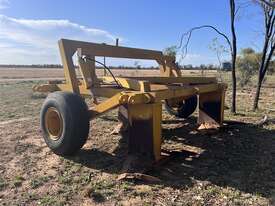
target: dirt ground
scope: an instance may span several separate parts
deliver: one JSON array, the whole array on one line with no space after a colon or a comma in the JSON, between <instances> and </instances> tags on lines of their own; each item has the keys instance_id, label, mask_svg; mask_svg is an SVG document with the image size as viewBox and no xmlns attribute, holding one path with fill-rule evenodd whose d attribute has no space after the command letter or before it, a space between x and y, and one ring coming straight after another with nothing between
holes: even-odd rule
<instances>
[{"instance_id":1,"label":"dirt ground","mask_svg":"<svg viewBox=\"0 0 275 206\"><path fill-rule=\"evenodd\" d=\"M2 78L2 82L4 80L19 79L39 79L44 78L42 79L50 78L48 79L55 78L64 78L64 74L63 69L57 68L58 69L53 68L49 69L39 68L0 68L0 81ZM126 70L129 76L138 74L139 73L143 75L154 75L159 73L157 70L157 73L154 69L153 71L147 70L148 71L142 70L143 71L136 70L130 71L132 70ZM122 74L124 73L120 70L115 69L111 71L116 75ZM103 75L104 71L102 69L98 69L97 72L98 75ZM80 74L79 70L76 70L78 75Z\"/></svg>"},{"instance_id":2,"label":"dirt ground","mask_svg":"<svg viewBox=\"0 0 275 206\"><path fill-rule=\"evenodd\" d=\"M72 157L61 157L52 153L43 141L39 127L39 111L45 95L33 94L31 88L39 81L0 81L0 189L0 205L144 205L275 205L275 124L271 123L261 126L254 125L266 115L271 119L275 119L275 87L269 86L264 88L262 94L260 102L260 110L256 112L251 111L251 104L255 90L252 86L238 90L238 114L233 116L226 110L224 119L241 121L243 124L232 123L225 125L218 133L206 134L197 131L196 114L188 120L177 119L169 115L164 110L162 129L165 149L182 151L168 162L151 170L147 173L162 180L156 183L150 183L142 181L121 181L117 180L127 156L127 141L119 135L112 135L111 131L118 125L117 111L113 111L91 122L89 138L84 148ZM230 89L227 94L227 105L230 105ZM24 78L33 78L26 75ZM274 82L269 80L269 84Z\"/></svg>"}]
</instances>

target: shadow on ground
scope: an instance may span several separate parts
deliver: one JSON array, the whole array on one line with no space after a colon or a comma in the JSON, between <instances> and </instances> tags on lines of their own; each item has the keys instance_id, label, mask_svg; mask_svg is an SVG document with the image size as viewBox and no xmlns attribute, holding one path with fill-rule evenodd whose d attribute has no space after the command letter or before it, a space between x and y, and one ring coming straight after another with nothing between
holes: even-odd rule
<instances>
[{"instance_id":1,"label":"shadow on ground","mask_svg":"<svg viewBox=\"0 0 275 206\"><path fill-rule=\"evenodd\" d=\"M194 119L188 122L178 120L166 121L163 123L166 125L179 123L179 127L172 129L163 129L163 139L170 144L181 144L188 147L200 148L201 154L190 153L190 156L186 156L186 152L181 153L166 163L150 171L150 174L158 177L162 180L162 184L178 188L192 185L192 179L209 182L222 187L232 187L241 191L255 194L259 194L265 197L270 197L272 190L275 191L275 131L257 127L252 124L246 124L228 123L218 134L202 134L196 131L197 126ZM75 156L70 159L91 168L101 170L106 172L119 174L127 155L127 142L122 138L119 145L114 154L110 154L103 151L95 150L82 150Z\"/></svg>"}]
</instances>

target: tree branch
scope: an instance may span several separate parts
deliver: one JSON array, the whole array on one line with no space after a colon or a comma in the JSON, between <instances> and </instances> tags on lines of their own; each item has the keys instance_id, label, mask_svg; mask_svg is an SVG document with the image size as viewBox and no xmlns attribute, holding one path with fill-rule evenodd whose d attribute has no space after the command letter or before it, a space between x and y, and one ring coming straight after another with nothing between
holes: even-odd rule
<instances>
[{"instance_id":1,"label":"tree branch","mask_svg":"<svg viewBox=\"0 0 275 206\"><path fill-rule=\"evenodd\" d=\"M267 58L265 63L264 68L261 72L261 75L264 76L265 76L265 74L269 66L270 62L271 59L275 49L275 45L272 45Z\"/></svg>"},{"instance_id":2,"label":"tree branch","mask_svg":"<svg viewBox=\"0 0 275 206\"><path fill-rule=\"evenodd\" d=\"M270 25L269 36L271 37L272 36L274 32L273 33L274 29L275 21L275 16L273 12L272 11L272 16L270 18L270 23L271 27Z\"/></svg>"},{"instance_id":3,"label":"tree branch","mask_svg":"<svg viewBox=\"0 0 275 206\"><path fill-rule=\"evenodd\" d=\"M274 9L275 7L275 3L267 0L256 0L260 3L264 3L263 4Z\"/></svg>"},{"instance_id":4,"label":"tree branch","mask_svg":"<svg viewBox=\"0 0 275 206\"><path fill-rule=\"evenodd\" d=\"M182 57L183 59L186 56L187 52L187 48L191 38L192 34L193 31L205 28L209 28L213 30L218 34L222 36L226 41L230 48L231 53L232 51L232 47L231 43L229 39L225 34L221 32L215 27L211 25L201 25L203 26L194 27L190 29L190 30L185 33L182 34L179 45L177 48L178 49L182 48L182 50L184 50ZM188 36L187 39L186 43L183 46L183 40L185 36Z\"/></svg>"}]
</instances>

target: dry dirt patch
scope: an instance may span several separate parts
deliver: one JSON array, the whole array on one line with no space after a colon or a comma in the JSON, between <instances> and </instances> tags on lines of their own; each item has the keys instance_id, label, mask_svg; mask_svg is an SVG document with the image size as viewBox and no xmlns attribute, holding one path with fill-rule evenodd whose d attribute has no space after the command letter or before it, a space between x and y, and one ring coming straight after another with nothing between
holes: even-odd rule
<instances>
[{"instance_id":1,"label":"dry dirt patch","mask_svg":"<svg viewBox=\"0 0 275 206\"><path fill-rule=\"evenodd\" d=\"M148 173L161 179L161 183L153 184L148 184L141 182L125 182L116 180L121 170L123 162L126 157L126 143L118 136L108 136L109 129L100 127L100 125L108 125L108 121L100 119L91 126L92 133L88 142L76 156L63 158L55 155L47 148L41 137L37 118L28 121L0 125L0 135L2 144L0 145L1 165L0 163L1 185L0 197L3 204L10 205L22 204L29 205L62 205L66 203L73 205L85 204L90 205L97 204L112 205L118 202L122 204L142 205L151 203L168 205L176 204L202 205L206 204L217 205L226 203L235 204L267 205L270 200L275 185L274 178L274 164L273 159L275 145L270 130L255 128L249 125L227 129L220 133L213 136L207 136L192 132L195 128L191 125L177 128L173 133L167 124L163 132L166 149L185 149L190 152L190 156L183 155ZM256 132L261 134L261 138L252 135Z\"/></svg>"}]
</instances>

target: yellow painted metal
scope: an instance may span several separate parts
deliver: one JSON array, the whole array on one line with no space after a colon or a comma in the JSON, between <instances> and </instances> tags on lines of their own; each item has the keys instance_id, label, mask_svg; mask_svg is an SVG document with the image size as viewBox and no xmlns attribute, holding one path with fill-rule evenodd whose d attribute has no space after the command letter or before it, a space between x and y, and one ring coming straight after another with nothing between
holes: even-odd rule
<instances>
[{"instance_id":1,"label":"yellow painted metal","mask_svg":"<svg viewBox=\"0 0 275 206\"><path fill-rule=\"evenodd\" d=\"M194 88L188 87L170 87L169 89L156 91L150 93L153 97L155 100L155 102L159 102L163 100L168 99L179 97L190 96L196 94L196 90Z\"/></svg>"},{"instance_id":2,"label":"yellow painted metal","mask_svg":"<svg viewBox=\"0 0 275 206\"><path fill-rule=\"evenodd\" d=\"M180 71L176 66L174 57L164 55L159 51L123 47L91 43L71 40L61 39L59 43L60 52L64 68L65 78L65 84L53 84L37 86L33 89L36 91L46 92L59 91L57 90L75 92L85 96L94 96L111 98L116 94L130 90L134 90L140 93L132 93L130 96L130 102L132 103L143 102L150 98L150 102L159 102L165 99L175 98L180 97L180 98L216 90L219 86L215 77L181 77ZM76 79L75 69L73 64L72 57L77 51L79 56L86 55L93 59L97 56L124 58L147 59L156 60L159 64L162 77L129 77L125 78L117 77L117 81L121 84L123 88L119 88L114 86L110 86L102 85L101 82L110 83L114 81L112 77L103 77L102 79L98 79L95 73L95 63L87 61L87 62L80 58L79 59L79 63L82 79L80 80ZM166 85L168 84L182 84L190 86L184 86Z\"/></svg>"},{"instance_id":3,"label":"yellow painted metal","mask_svg":"<svg viewBox=\"0 0 275 206\"><path fill-rule=\"evenodd\" d=\"M176 61L175 57L170 56L166 56L166 58L158 59L157 61L159 65L160 69L160 72L163 77L180 77L181 75L181 73L179 69L178 68L175 63Z\"/></svg>"},{"instance_id":4,"label":"yellow painted metal","mask_svg":"<svg viewBox=\"0 0 275 206\"><path fill-rule=\"evenodd\" d=\"M151 83L164 84L168 84L177 83L194 85L197 84L202 84L217 83L217 78L215 77L199 77L193 76L175 77L172 76L168 77L162 77L164 76L155 77L149 76L143 77L137 76L139 77L124 76L123 78L139 80L140 81L147 81Z\"/></svg>"},{"instance_id":5,"label":"yellow painted metal","mask_svg":"<svg viewBox=\"0 0 275 206\"><path fill-rule=\"evenodd\" d=\"M45 124L46 130L48 134L48 135L52 140L56 141L61 137L63 130L63 121L61 116L57 109L53 107L49 107L45 114Z\"/></svg>"},{"instance_id":6,"label":"yellow painted metal","mask_svg":"<svg viewBox=\"0 0 275 206\"><path fill-rule=\"evenodd\" d=\"M161 60L165 60L170 61L174 58L173 57L162 55L164 54L160 51L152 50L145 49L133 48L103 44L94 43L88 42L78 41L66 39L62 39L58 42L61 42L65 47L66 53L67 53L71 56L80 48L82 53L86 55L107 57L120 58L142 59Z\"/></svg>"},{"instance_id":7,"label":"yellow painted metal","mask_svg":"<svg viewBox=\"0 0 275 206\"><path fill-rule=\"evenodd\" d=\"M159 87L155 88L152 84L152 91L148 92L126 90L122 88L118 88L107 86L94 87L93 90L94 95L101 97L105 97L110 98L117 94L123 92L128 94L130 99L128 103L133 104L142 103L155 102L159 102L165 99L168 99L180 97L187 97L198 94L207 93L219 90L220 88L225 86L225 84L217 83L219 84L205 84L193 86L176 86L154 85ZM49 91L59 91L57 90L66 91L70 91L71 88L69 84L43 84L45 85L37 86L33 90L42 92ZM81 95L85 96L89 96L92 92L88 89L86 87L82 79L79 83L79 90Z\"/></svg>"},{"instance_id":8,"label":"yellow painted metal","mask_svg":"<svg viewBox=\"0 0 275 206\"><path fill-rule=\"evenodd\" d=\"M219 123L221 126L224 120L224 115L225 101L225 97L227 86L227 84L220 84L219 86L220 88L219 87L220 94L221 108L220 112L221 112L220 116L221 114L221 119Z\"/></svg>"},{"instance_id":9,"label":"yellow painted metal","mask_svg":"<svg viewBox=\"0 0 275 206\"><path fill-rule=\"evenodd\" d=\"M218 125L222 125L222 123L224 119L224 109L225 97L225 93L227 86L226 84L220 84L218 88L215 90L205 92L200 94L199 97L199 114L198 123L200 124L209 123ZM212 110L214 109L218 109L220 110L216 112L218 113L212 117L211 113L215 112L216 111L211 111L209 115L206 111L205 112L203 106L205 103L212 104L214 103L216 108L212 108ZM214 119L217 118L218 116L218 119Z\"/></svg>"},{"instance_id":10,"label":"yellow painted metal","mask_svg":"<svg viewBox=\"0 0 275 206\"><path fill-rule=\"evenodd\" d=\"M96 77L95 72L95 64L94 62L90 62L86 63L83 59L79 59L79 65L81 73L83 77L83 81L86 89L90 88L94 85L99 83L98 82L95 77Z\"/></svg>"},{"instance_id":11,"label":"yellow painted metal","mask_svg":"<svg viewBox=\"0 0 275 206\"><path fill-rule=\"evenodd\" d=\"M146 92L150 91L150 85L148 81L137 80L128 78L118 78L120 77L116 78L117 81L123 88L136 90L139 91ZM105 76L101 78L104 82L109 83L114 83L114 81L113 77L107 76Z\"/></svg>"},{"instance_id":12,"label":"yellow painted metal","mask_svg":"<svg viewBox=\"0 0 275 206\"><path fill-rule=\"evenodd\" d=\"M42 92L47 93L45 92L64 91L71 92L71 87L70 85L66 83L61 83L63 84L46 84L36 85L32 88L34 92ZM121 92L126 91L125 89L121 88L115 88L112 86L101 86L99 87L93 87L93 93L97 96L109 98ZM79 93L83 96L91 97L91 90L86 88L86 86L80 81L78 85L79 85L78 90L79 88Z\"/></svg>"},{"instance_id":13,"label":"yellow painted metal","mask_svg":"<svg viewBox=\"0 0 275 206\"><path fill-rule=\"evenodd\" d=\"M90 108L91 118L94 118L106 112L119 106L123 104L132 104L130 105L139 104L147 104L153 101L150 95L145 93L137 92L122 92L120 93L119 93L97 105L96 105L92 108Z\"/></svg>"},{"instance_id":14,"label":"yellow painted metal","mask_svg":"<svg viewBox=\"0 0 275 206\"><path fill-rule=\"evenodd\" d=\"M224 117L224 105L226 84L218 83L216 77L207 77L181 76L181 72L176 65L174 57L164 55L161 51L148 50L108 45L61 39L59 42L59 47L64 70L65 82L52 82L48 84L37 85L33 87L33 91L44 92L65 91L77 93L83 96L102 97L108 98L100 103L93 101L96 103L89 111L91 119L95 118L104 113L119 106L126 108L129 123L133 130L141 133L139 137L134 131L131 138L134 138L133 143L137 142L139 148L149 148L156 161L161 160L161 130L162 108L161 102L166 99L176 105L177 101L180 101L193 95L199 95L199 123L208 122L216 122L221 125ZM159 65L161 77L116 77L116 81L120 84L116 85L113 77L106 76L98 78L96 74L95 62L92 61L99 56L121 58L144 59L155 60ZM61 136L63 129L63 123L62 118L56 109L50 108L46 115L46 125L48 133L53 140L57 140ZM216 119L211 117L211 113L210 108L202 108L207 104L213 103L217 103L220 109ZM79 67L82 77L78 80L72 58L76 51L79 57ZM84 55L93 60L85 61L81 56ZM140 137L145 145L139 141ZM144 125L140 126L140 120ZM144 126L145 129L138 129Z\"/></svg>"},{"instance_id":15,"label":"yellow painted metal","mask_svg":"<svg viewBox=\"0 0 275 206\"><path fill-rule=\"evenodd\" d=\"M34 85L32 88L33 91L36 92L46 93L47 92L52 92L60 90L58 86L55 84L41 84L39 85Z\"/></svg>"},{"instance_id":16,"label":"yellow painted metal","mask_svg":"<svg viewBox=\"0 0 275 206\"><path fill-rule=\"evenodd\" d=\"M199 94L206 93L216 91L220 89L224 84L220 84L222 83L218 84L211 84L201 85L197 85L194 87L196 90L198 95Z\"/></svg>"},{"instance_id":17,"label":"yellow painted metal","mask_svg":"<svg viewBox=\"0 0 275 206\"><path fill-rule=\"evenodd\" d=\"M161 129L162 111L162 107L161 103L145 104L128 105L127 109L128 113L128 121L130 132L129 147L131 153L131 149L136 150L136 147L145 147L147 153L151 153L155 161L159 161L161 158L161 142L162 144L161 135Z\"/></svg>"},{"instance_id":18,"label":"yellow painted metal","mask_svg":"<svg viewBox=\"0 0 275 206\"><path fill-rule=\"evenodd\" d=\"M219 115L221 115L221 119L219 123L221 126L223 123L224 119L224 115L225 101L225 95L227 86L223 86L225 87L221 88L221 95L220 93L221 97L220 99L221 103L221 111L220 109L221 114Z\"/></svg>"},{"instance_id":19,"label":"yellow painted metal","mask_svg":"<svg viewBox=\"0 0 275 206\"><path fill-rule=\"evenodd\" d=\"M146 104L150 103L154 101L153 98L152 98L150 93L134 92L127 92L127 93L129 96L128 100L128 104Z\"/></svg>"},{"instance_id":20,"label":"yellow painted metal","mask_svg":"<svg viewBox=\"0 0 275 206\"><path fill-rule=\"evenodd\" d=\"M162 130L161 126L162 118L162 105L161 103L157 103L152 105L153 113L153 138L154 154L155 160L158 161L161 159L161 152L162 136L161 132Z\"/></svg>"},{"instance_id":21,"label":"yellow painted metal","mask_svg":"<svg viewBox=\"0 0 275 206\"><path fill-rule=\"evenodd\" d=\"M59 42L59 47L62 61L64 69L65 79L69 89L73 92L79 93L79 90L74 66L72 56L78 51L78 53L87 55L93 58L96 56L123 58L146 59L151 59L161 63L160 67L166 69L160 69L162 77L163 76L180 76L180 72L175 63L175 59L169 56L165 56L159 51L140 49L124 47L114 46L104 44L100 44L85 42L69 40L65 39L61 39ZM93 63L83 62L81 59L80 61L81 70L86 88L90 88L89 87L91 83L89 80L89 73L86 69ZM96 78L95 72L91 78Z\"/></svg>"},{"instance_id":22,"label":"yellow painted metal","mask_svg":"<svg viewBox=\"0 0 275 206\"><path fill-rule=\"evenodd\" d=\"M79 93L79 90L76 75L74 66L72 58L73 54L77 51L76 50L74 51L70 50L70 48L68 44L62 40L59 40L58 45L59 43L59 49L63 66L65 78L67 84L69 89L69 91L77 93Z\"/></svg>"},{"instance_id":23,"label":"yellow painted metal","mask_svg":"<svg viewBox=\"0 0 275 206\"><path fill-rule=\"evenodd\" d=\"M92 119L108 111L117 107L122 104L126 104L128 101L128 97L130 97L126 94L123 94L119 93L113 96L114 97L109 98L101 103L95 106L89 110L91 115L91 119Z\"/></svg>"}]
</instances>

